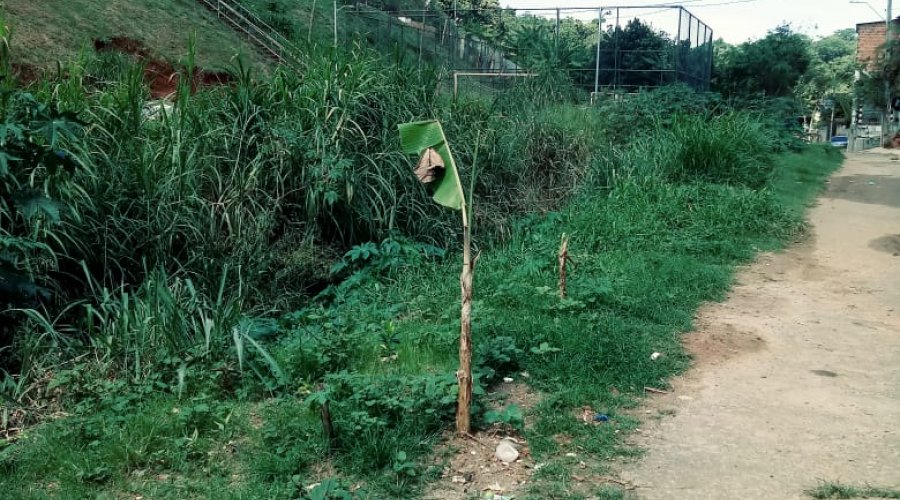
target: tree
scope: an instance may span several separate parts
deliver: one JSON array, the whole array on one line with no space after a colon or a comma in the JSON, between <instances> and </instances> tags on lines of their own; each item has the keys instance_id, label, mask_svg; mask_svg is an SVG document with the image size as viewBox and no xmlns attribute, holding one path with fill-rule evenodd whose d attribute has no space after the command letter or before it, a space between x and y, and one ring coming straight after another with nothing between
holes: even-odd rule
<instances>
[{"instance_id":1,"label":"tree","mask_svg":"<svg viewBox=\"0 0 900 500\"><path fill-rule=\"evenodd\" d=\"M659 70L671 68L672 41L668 39L664 33L655 31L652 27L638 19L631 19L624 29L618 27L608 32L601 47L601 52L618 59L618 65L613 59L600 67L615 68L623 70L618 76L618 85L637 87L644 86L655 86L667 83Z\"/></svg>"},{"instance_id":2,"label":"tree","mask_svg":"<svg viewBox=\"0 0 900 500\"><path fill-rule=\"evenodd\" d=\"M500 5L498 0L438 0L435 4L436 8L451 17L455 16L459 23L466 28L466 30L474 33L478 33L497 24L500 16L501 10Z\"/></svg>"},{"instance_id":3,"label":"tree","mask_svg":"<svg viewBox=\"0 0 900 500\"><path fill-rule=\"evenodd\" d=\"M838 120L846 120L851 114L854 74L858 66L855 55L856 51L856 35L853 29L838 31L827 37L811 42L811 63L806 73L802 76L795 89L795 96L801 100L809 115L817 110L825 114L829 114Z\"/></svg>"},{"instance_id":4,"label":"tree","mask_svg":"<svg viewBox=\"0 0 900 500\"><path fill-rule=\"evenodd\" d=\"M772 30L762 39L744 43L734 48L720 47L714 80L720 92L731 95L762 95L774 97L790 96L803 75L807 72L812 60L809 37L793 31L789 25L783 25Z\"/></svg>"}]
</instances>

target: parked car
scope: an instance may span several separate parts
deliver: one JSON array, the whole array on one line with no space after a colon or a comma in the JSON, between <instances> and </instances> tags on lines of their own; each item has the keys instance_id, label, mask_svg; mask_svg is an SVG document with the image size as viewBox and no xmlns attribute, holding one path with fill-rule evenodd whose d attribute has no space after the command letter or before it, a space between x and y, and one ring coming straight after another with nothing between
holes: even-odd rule
<instances>
[{"instance_id":1,"label":"parked car","mask_svg":"<svg viewBox=\"0 0 900 500\"><path fill-rule=\"evenodd\" d=\"M841 135L837 135L832 137L830 142L832 146L842 148L847 148L849 143L847 136Z\"/></svg>"}]
</instances>

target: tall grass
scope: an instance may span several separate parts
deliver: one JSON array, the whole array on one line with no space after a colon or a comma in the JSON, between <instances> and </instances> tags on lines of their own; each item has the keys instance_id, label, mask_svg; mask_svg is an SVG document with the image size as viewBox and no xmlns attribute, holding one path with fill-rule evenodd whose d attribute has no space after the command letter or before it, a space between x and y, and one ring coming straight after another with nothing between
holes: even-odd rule
<instances>
[{"instance_id":1,"label":"tall grass","mask_svg":"<svg viewBox=\"0 0 900 500\"><path fill-rule=\"evenodd\" d=\"M356 46L346 50L330 48L312 52L302 73L282 69L260 79L238 61L232 69L234 84L193 94L189 83L193 65L190 50L184 62L182 83L170 103L150 101L142 66L126 57L108 54L72 62L61 77L44 79L30 89L38 98L77 114L88 123L83 138L71 147L83 166L56 195L67 208L53 247L57 264L44 278L55 285L56 299L29 313L15 346L23 360L64 347L74 356L84 347L91 348L108 369L126 373L134 383L143 383L162 359L210 359L238 360L250 340L228 335L242 318L303 307L307 297L335 279L329 269L350 247L395 236L446 247L459 237L451 216L433 206L427 191L410 174L412 161L398 151L396 124L432 116L444 119L459 148L461 164L468 165L476 135L484 137L486 165L476 182L478 236L482 244L509 235L515 216L559 207L574 191L588 169L594 149L589 136L568 120L572 117L543 100L519 112L498 113L504 103L457 101L440 95L437 72L406 69ZM212 350L203 314L228 309L227 319L216 319L216 339L232 339ZM276 377L264 354L259 354L265 381ZM179 367L171 363L164 370L168 378ZM228 303L220 303L222 289L228 290ZM193 348L206 354L183 356ZM31 365L59 362L54 357Z\"/></svg>"},{"instance_id":2,"label":"tall grass","mask_svg":"<svg viewBox=\"0 0 900 500\"><path fill-rule=\"evenodd\" d=\"M455 141L470 145L477 134L483 135L489 167L477 179L476 192L484 208L478 215L485 236L509 226L510 217L521 212L552 207L571 193L590 160L591 145L587 135L568 126L554 111L540 108L507 116L497 115L489 102L447 102L439 95L437 73L395 67L386 72L383 59L357 47L349 51L326 49L311 56L302 74L278 70L272 77L259 80L245 67L235 66L235 85L192 95L183 87L171 107L151 103L141 80L141 69L125 59L106 57L99 62L73 66L69 74L82 76L45 83L37 91L67 109L78 111L91 124L80 154L86 165L72 183L80 188L65 200L79 215L67 222L69 274L84 259L93 276L107 286L141 283L145 269L162 269L174 276L188 276L204 288L214 287L223 264L242 269L246 290L283 298L328 279L329 255L339 254L353 245L401 234L445 247L457 237L452 220L429 202L427 192L408 174L411 160L398 152L395 126L401 122L428 117L446 118ZM98 88L92 82L93 63L105 74ZM301 278L301 282L272 280L274 274ZM461 160L465 165L474 152L462 147Z\"/></svg>"},{"instance_id":3,"label":"tall grass","mask_svg":"<svg viewBox=\"0 0 900 500\"><path fill-rule=\"evenodd\" d=\"M660 123L649 133L641 133L633 143L626 148L618 148L607 165L610 177L622 176L626 177L647 176L665 179L677 183L711 183L750 187L756 189L765 187L771 180L774 174L774 155L781 151L776 131L764 124L753 114L736 111L731 111L721 114L679 115L668 123Z\"/></svg>"}]
</instances>

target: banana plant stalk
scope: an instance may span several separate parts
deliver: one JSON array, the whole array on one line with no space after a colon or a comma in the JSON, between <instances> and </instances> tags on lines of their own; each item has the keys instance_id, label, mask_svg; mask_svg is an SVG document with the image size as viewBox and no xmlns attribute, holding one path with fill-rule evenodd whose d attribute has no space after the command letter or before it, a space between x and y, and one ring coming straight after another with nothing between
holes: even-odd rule
<instances>
[{"instance_id":1,"label":"banana plant stalk","mask_svg":"<svg viewBox=\"0 0 900 500\"><path fill-rule=\"evenodd\" d=\"M463 266L460 279L461 293L461 323L459 357L459 366L457 377L459 386L456 419L456 429L459 434L468 435L471 431L470 419L472 395L472 334L471 321L474 266L471 249L471 216L456 164L441 125L438 121L430 120L399 125L402 150L408 154L417 154L420 158L414 173L422 183L434 185L433 201L443 206L460 211L462 220L463 236Z\"/></svg>"}]
</instances>

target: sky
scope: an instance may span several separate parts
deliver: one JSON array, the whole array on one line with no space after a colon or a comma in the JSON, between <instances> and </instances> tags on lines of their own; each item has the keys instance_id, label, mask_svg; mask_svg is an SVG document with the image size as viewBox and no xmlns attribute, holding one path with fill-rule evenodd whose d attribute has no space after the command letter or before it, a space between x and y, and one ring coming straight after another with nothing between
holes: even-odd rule
<instances>
[{"instance_id":1,"label":"sky","mask_svg":"<svg viewBox=\"0 0 900 500\"><path fill-rule=\"evenodd\" d=\"M886 0L872 0L865 4L853 4L848 0L684 0L677 2L669 0L500 0L503 6L519 8L596 7L605 3L626 6L646 6L666 4L681 4L713 29L715 38L721 38L730 43L738 43L763 37L767 31L786 21L796 30L814 37L826 36L839 29L852 28L858 23L883 21L886 8ZM646 9L645 13L656 20L655 25L667 31L667 25L677 26L677 21L666 18L671 15L658 9ZM896 2L893 17L900 15L900 2Z\"/></svg>"}]
</instances>

